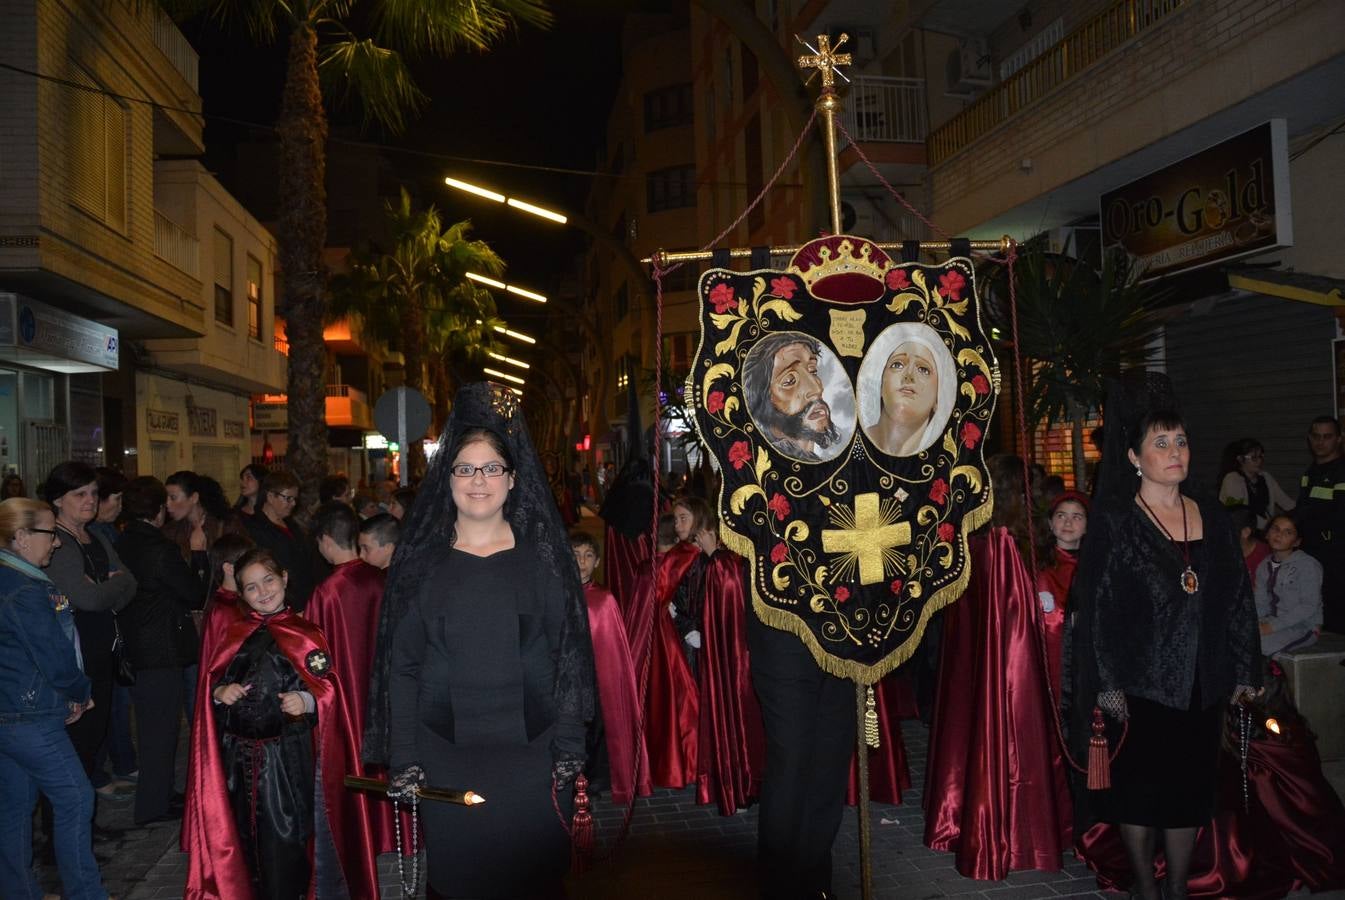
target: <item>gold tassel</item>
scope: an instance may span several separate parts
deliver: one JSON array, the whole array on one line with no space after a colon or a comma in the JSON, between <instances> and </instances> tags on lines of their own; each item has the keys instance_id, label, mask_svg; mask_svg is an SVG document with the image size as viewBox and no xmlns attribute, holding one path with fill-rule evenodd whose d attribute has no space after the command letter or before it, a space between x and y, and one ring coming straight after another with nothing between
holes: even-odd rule
<instances>
[{"instance_id":1,"label":"gold tassel","mask_svg":"<svg viewBox=\"0 0 1345 900\"><path fill-rule=\"evenodd\" d=\"M864 716L865 722L865 742L869 748L879 749L880 743L875 697L873 686L869 685L866 692L866 708Z\"/></svg>"}]
</instances>

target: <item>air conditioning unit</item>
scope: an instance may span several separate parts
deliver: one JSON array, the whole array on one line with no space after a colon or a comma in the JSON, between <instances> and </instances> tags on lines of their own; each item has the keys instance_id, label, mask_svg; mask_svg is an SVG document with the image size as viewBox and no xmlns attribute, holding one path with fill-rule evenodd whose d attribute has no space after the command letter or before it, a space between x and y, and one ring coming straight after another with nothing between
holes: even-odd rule
<instances>
[{"instance_id":1,"label":"air conditioning unit","mask_svg":"<svg viewBox=\"0 0 1345 900\"><path fill-rule=\"evenodd\" d=\"M877 51L875 38L872 32L852 29L846 31L850 37L849 41L841 50L852 53L853 63L855 71L861 70L877 57Z\"/></svg>"},{"instance_id":2,"label":"air conditioning unit","mask_svg":"<svg viewBox=\"0 0 1345 900\"><path fill-rule=\"evenodd\" d=\"M970 96L992 84L993 79L988 48L983 41L966 41L949 54L946 68L947 82L947 94L951 96L965 97Z\"/></svg>"}]
</instances>

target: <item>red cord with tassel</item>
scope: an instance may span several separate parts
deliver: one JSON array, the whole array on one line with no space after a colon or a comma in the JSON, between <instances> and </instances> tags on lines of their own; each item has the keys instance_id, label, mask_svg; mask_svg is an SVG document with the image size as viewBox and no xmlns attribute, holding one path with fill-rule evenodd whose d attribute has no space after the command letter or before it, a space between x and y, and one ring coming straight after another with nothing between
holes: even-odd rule
<instances>
[{"instance_id":1,"label":"red cord with tassel","mask_svg":"<svg viewBox=\"0 0 1345 900\"><path fill-rule=\"evenodd\" d=\"M592 861L594 846L594 827L590 799L587 792L588 779L581 773L577 778L575 784L574 811L570 829L572 846L572 870L575 875L581 875L588 869Z\"/></svg>"},{"instance_id":2,"label":"red cord with tassel","mask_svg":"<svg viewBox=\"0 0 1345 900\"><path fill-rule=\"evenodd\" d=\"M1086 786L1088 790L1105 790L1111 788L1110 767L1110 760L1102 710L1096 706L1093 711L1092 734L1089 740Z\"/></svg>"}]
</instances>

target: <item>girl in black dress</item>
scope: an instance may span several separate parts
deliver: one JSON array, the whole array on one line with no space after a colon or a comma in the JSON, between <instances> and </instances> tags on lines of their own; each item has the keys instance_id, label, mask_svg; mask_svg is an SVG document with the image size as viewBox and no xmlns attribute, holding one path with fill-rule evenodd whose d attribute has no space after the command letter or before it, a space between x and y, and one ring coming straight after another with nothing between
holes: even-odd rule
<instances>
[{"instance_id":1,"label":"girl in black dress","mask_svg":"<svg viewBox=\"0 0 1345 900\"><path fill-rule=\"evenodd\" d=\"M486 803L468 808L435 803L421 804L431 897L537 897L558 895L569 861L569 836L557 810L568 812L572 782L584 765L586 728L593 715L592 650L574 556L512 396L480 383L461 390L438 457L430 469L392 564L371 688L370 726L364 748L366 760L387 753L393 799L415 803L415 788L426 785L478 792Z\"/></svg>"}]
</instances>

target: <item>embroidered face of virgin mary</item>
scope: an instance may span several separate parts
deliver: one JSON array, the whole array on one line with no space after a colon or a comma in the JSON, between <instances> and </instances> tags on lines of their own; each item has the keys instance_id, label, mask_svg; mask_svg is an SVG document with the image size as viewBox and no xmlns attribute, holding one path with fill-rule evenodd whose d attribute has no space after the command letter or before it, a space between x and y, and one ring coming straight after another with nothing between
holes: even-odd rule
<instances>
[{"instance_id":1,"label":"embroidered face of virgin mary","mask_svg":"<svg viewBox=\"0 0 1345 900\"><path fill-rule=\"evenodd\" d=\"M956 398L956 370L950 353L938 335L926 325L918 323L898 323L884 330L874 341L865 355L858 374L860 419L865 435L882 452L899 457L912 456L931 446L945 427Z\"/></svg>"}]
</instances>

